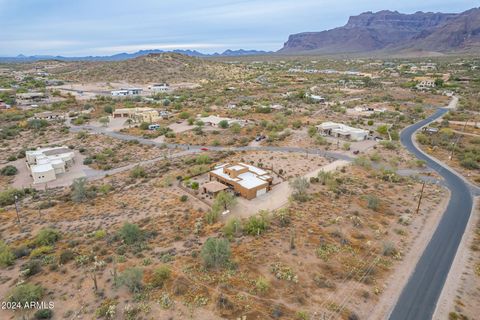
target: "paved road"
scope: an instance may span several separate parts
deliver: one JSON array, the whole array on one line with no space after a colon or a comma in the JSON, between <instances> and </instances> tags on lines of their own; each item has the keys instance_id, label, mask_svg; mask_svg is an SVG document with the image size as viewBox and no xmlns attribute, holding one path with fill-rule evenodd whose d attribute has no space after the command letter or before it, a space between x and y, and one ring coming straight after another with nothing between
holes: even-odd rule
<instances>
[{"instance_id":1,"label":"paved road","mask_svg":"<svg viewBox=\"0 0 480 320\"><path fill-rule=\"evenodd\" d=\"M152 140L126 134L119 132L105 130L105 128L88 125L76 126L72 126L68 121L67 124L72 132L76 132L85 131L109 136L120 140L129 141L135 140L142 144L160 147L166 147L172 149L181 149L186 151L189 153L195 153L202 152L206 148L212 151L253 151L257 150L259 151L282 152L305 153L319 155L329 158L340 160L353 161L354 158L344 153L335 152L316 149L309 149L297 147L287 147L265 146L251 146L235 147L213 146L185 145L187 144L172 144L156 142Z\"/></svg>"},{"instance_id":2,"label":"paved road","mask_svg":"<svg viewBox=\"0 0 480 320\"><path fill-rule=\"evenodd\" d=\"M464 232L472 210L473 201L472 196L473 187L463 179L446 166L434 160L418 149L412 140L414 132L448 112L449 108L442 108L430 117L411 126L401 132L401 142L407 149L420 159L425 160L428 166L436 171L444 178L446 185L451 190L451 198L440 222L408 282L404 288L389 318L391 320L426 320L432 318L438 300Z\"/></svg>"}]
</instances>

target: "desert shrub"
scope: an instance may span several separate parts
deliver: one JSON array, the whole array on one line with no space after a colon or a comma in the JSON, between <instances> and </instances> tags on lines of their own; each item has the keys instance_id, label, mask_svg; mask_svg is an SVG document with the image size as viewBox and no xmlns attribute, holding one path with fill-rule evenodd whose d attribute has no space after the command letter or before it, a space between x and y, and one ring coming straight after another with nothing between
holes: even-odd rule
<instances>
[{"instance_id":1,"label":"desert shrub","mask_svg":"<svg viewBox=\"0 0 480 320\"><path fill-rule=\"evenodd\" d=\"M35 244L41 246L45 246L52 245L56 242L61 238L61 235L59 231L55 229L51 228L45 228L40 230L35 239Z\"/></svg>"},{"instance_id":2,"label":"desert shrub","mask_svg":"<svg viewBox=\"0 0 480 320\"><path fill-rule=\"evenodd\" d=\"M367 201L367 207L372 210L377 211L379 211L378 210L380 206L380 200L377 196L373 195L368 195L365 197Z\"/></svg>"},{"instance_id":3,"label":"desert shrub","mask_svg":"<svg viewBox=\"0 0 480 320\"><path fill-rule=\"evenodd\" d=\"M208 268L217 268L225 266L229 260L231 255L230 246L228 240L224 239L214 238L208 238L203 246L200 254L205 266Z\"/></svg>"},{"instance_id":4,"label":"desert shrub","mask_svg":"<svg viewBox=\"0 0 480 320\"><path fill-rule=\"evenodd\" d=\"M20 268L21 273L26 277L29 277L38 273L41 271L41 263L38 259L34 259L32 260L31 260L22 265Z\"/></svg>"},{"instance_id":5,"label":"desert shrub","mask_svg":"<svg viewBox=\"0 0 480 320\"><path fill-rule=\"evenodd\" d=\"M138 178L143 178L147 177L147 173L145 171L143 167L139 166L135 166L132 170L130 174L130 177L137 179Z\"/></svg>"},{"instance_id":6,"label":"desert shrub","mask_svg":"<svg viewBox=\"0 0 480 320\"><path fill-rule=\"evenodd\" d=\"M135 293L139 292L142 288L143 284L142 282L143 276L143 270L139 268L135 267L131 267L133 268L124 269L126 270L120 275L118 280L119 285L124 286L128 288L130 292Z\"/></svg>"},{"instance_id":7,"label":"desert shrub","mask_svg":"<svg viewBox=\"0 0 480 320\"><path fill-rule=\"evenodd\" d=\"M25 283L11 289L7 296L8 296L8 301L23 304L38 301L42 298L44 289L41 286L28 283Z\"/></svg>"},{"instance_id":8,"label":"desert shrub","mask_svg":"<svg viewBox=\"0 0 480 320\"><path fill-rule=\"evenodd\" d=\"M142 240L142 232L138 226L138 225L125 222L119 232L119 235L123 241L127 244L133 244Z\"/></svg>"},{"instance_id":9,"label":"desert shrub","mask_svg":"<svg viewBox=\"0 0 480 320\"><path fill-rule=\"evenodd\" d=\"M241 235L242 231L242 227L241 220L235 217L232 217L226 222L223 228L223 234L230 240L237 236Z\"/></svg>"},{"instance_id":10,"label":"desert shrub","mask_svg":"<svg viewBox=\"0 0 480 320\"><path fill-rule=\"evenodd\" d=\"M302 177L297 177L289 182L290 185L293 190L292 196L294 200L302 202L304 202L308 200L308 196L307 191L310 185L310 184L306 178Z\"/></svg>"},{"instance_id":11,"label":"desert shrub","mask_svg":"<svg viewBox=\"0 0 480 320\"><path fill-rule=\"evenodd\" d=\"M396 254L396 250L395 245L393 242L388 241L383 243L382 254L385 256L391 256Z\"/></svg>"},{"instance_id":12,"label":"desert shrub","mask_svg":"<svg viewBox=\"0 0 480 320\"><path fill-rule=\"evenodd\" d=\"M0 192L0 207L14 204L15 202L15 196L16 196L20 199L26 195L26 189L23 190L10 188Z\"/></svg>"},{"instance_id":13,"label":"desert shrub","mask_svg":"<svg viewBox=\"0 0 480 320\"><path fill-rule=\"evenodd\" d=\"M188 200L188 196L187 195L183 195L180 197L180 201L182 202L186 202Z\"/></svg>"},{"instance_id":14,"label":"desert shrub","mask_svg":"<svg viewBox=\"0 0 480 320\"><path fill-rule=\"evenodd\" d=\"M289 225L291 221L290 211L286 208L282 208L277 211L275 215L279 222L281 227L285 227Z\"/></svg>"},{"instance_id":15,"label":"desert shrub","mask_svg":"<svg viewBox=\"0 0 480 320\"><path fill-rule=\"evenodd\" d=\"M1 240L0 241L0 267L6 267L11 265L14 263L15 257L10 248L6 243Z\"/></svg>"},{"instance_id":16,"label":"desert shrub","mask_svg":"<svg viewBox=\"0 0 480 320\"><path fill-rule=\"evenodd\" d=\"M244 232L249 235L259 235L263 233L268 229L269 225L269 221L268 212L266 211L261 211L259 214L249 217L249 219L245 222L244 227Z\"/></svg>"},{"instance_id":17,"label":"desert shrub","mask_svg":"<svg viewBox=\"0 0 480 320\"><path fill-rule=\"evenodd\" d=\"M52 252L53 251L53 247L51 246L41 246L32 250L30 254L30 257L33 258L45 255Z\"/></svg>"},{"instance_id":18,"label":"desert shrub","mask_svg":"<svg viewBox=\"0 0 480 320\"><path fill-rule=\"evenodd\" d=\"M171 271L169 267L165 265L164 265L155 269L152 276L151 283L154 287L163 287L164 283L168 280L171 274Z\"/></svg>"},{"instance_id":19,"label":"desert shrub","mask_svg":"<svg viewBox=\"0 0 480 320\"><path fill-rule=\"evenodd\" d=\"M213 206L211 210L207 211L205 214L205 220L208 224L212 224L216 223L219 219L221 214L221 210L217 207Z\"/></svg>"},{"instance_id":20,"label":"desert shrub","mask_svg":"<svg viewBox=\"0 0 480 320\"><path fill-rule=\"evenodd\" d=\"M8 165L4 167L0 170L0 175L5 176L12 176L18 173L18 169L14 166L10 165Z\"/></svg>"},{"instance_id":21,"label":"desert shrub","mask_svg":"<svg viewBox=\"0 0 480 320\"><path fill-rule=\"evenodd\" d=\"M65 264L70 261L74 258L74 252L68 249L61 252L59 258L59 263L61 264Z\"/></svg>"},{"instance_id":22,"label":"desert shrub","mask_svg":"<svg viewBox=\"0 0 480 320\"><path fill-rule=\"evenodd\" d=\"M92 189L87 188L86 184L87 182L86 178L82 177L84 178L78 178L74 180L71 186L71 198L73 202L77 203L81 203L86 201L95 197L95 191Z\"/></svg>"},{"instance_id":23,"label":"desert shrub","mask_svg":"<svg viewBox=\"0 0 480 320\"><path fill-rule=\"evenodd\" d=\"M192 185L190 185L193 190L198 190L199 188L199 183L195 181L190 184Z\"/></svg>"},{"instance_id":24,"label":"desert shrub","mask_svg":"<svg viewBox=\"0 0 480 320\"><path fill-rule=\"evenodd\" d=\"M93 237L98 240L104 239L105 238L107 234L105 230L103 229L99 229L101 230L97 230L93 233Z\"/></svg>"},{"instance_id":25,"label":"desert shrub","mask_svg":"<svg viewBox=\"0 0 480 320\"><path fill-rule=\"evenodd\" d=\"M96 309L95 314L98 317L103 317L106 319L114 319L115 317L116 311L116 307L118 303L118 302L112 299L107 299L102 302L100 306Z\"/></svg>"},{"instance_id":26,"label":"desert shrub","mask_svg":"<svg viewBox=\"0 0 480 320\"><path fill-rule=\"evenodd\" d=\"M37 310L34 315L34 319L51 319L53 316L53 311L50 309L39 309L41 310Z\"/></svg>"},{"instance_id":27,"label":"desert shrub","mask_svg":"<svg viewBox=\"0 0 480 320\"><path fill-rule=\"evenodd\" d=\"M397 144L391 141L381 141L380 144L385 148L389 150L393 150L397 149Z\"/></svg>"},{"instance_id":28,"label":"desert shrub","mask_svg":"<svg viewBox=\"0 0 480 320\"><path fill-rule=\"evenodd\" d=\"M204 154L200 155L198 155L195 159L196 164L207 164L211 163L211 160L209 156Z\"/></svg>"},{"instance_id":29,"label":"desert shrub","mask_svg":"<svg viewBox=\"0 0 480 320\"><path fill-rule=\"evenodd\" d=\"M269 289L270 288L270 284L268 280L267 279L263 277L260 277L255 280L255 287L256 291L262 294L266 293Z\"/></svg>"}]
</instances>

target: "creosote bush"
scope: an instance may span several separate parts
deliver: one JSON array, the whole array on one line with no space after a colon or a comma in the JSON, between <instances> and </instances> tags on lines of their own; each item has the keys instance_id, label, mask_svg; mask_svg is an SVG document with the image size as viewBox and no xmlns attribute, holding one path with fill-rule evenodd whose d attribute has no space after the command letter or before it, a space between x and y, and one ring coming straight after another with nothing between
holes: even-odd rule
<instances>
[{"instance_id":1,"label":"creosote bush","mask_svg":"<svg viewBox=\"0 0 480 320\"><path fill-rule=\"evenodd\" d=\"M225 266L229 260L231 255L230 246L228 240L224 239L216 238L208 238L203 246L200 254L206 268L219 268Z\"/></svg>"}]
</instances>

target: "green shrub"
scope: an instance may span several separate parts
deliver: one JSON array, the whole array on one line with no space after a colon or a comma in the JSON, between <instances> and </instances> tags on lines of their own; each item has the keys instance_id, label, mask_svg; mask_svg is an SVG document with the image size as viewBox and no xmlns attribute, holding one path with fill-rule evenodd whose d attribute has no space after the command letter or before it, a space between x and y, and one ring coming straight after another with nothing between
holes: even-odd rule
<instances>
[{"instance_id":1,"label":"green shrub","mask_svg":"<svg viewBox=\"0 0 480 320\"><path fill-rule=\"evenodd\" d=\"M53 316L53 311L50 309L39 309L41 310L37 310L34 315L34 319L51 319Z\"/></svg>"},{"instance_id":2,"label":"green shrub","mask_svg":"<svg viewBox=\"0 0 480 320\"><path fill-rule=\"evenodd\" d=\"M164 283L168 280L171 274L170 268L168 266L164 265L159 267L155 269L152 276L151 283L154 287L163 287Z\"/></svg>"},{"instance_id":3,"label":"green shrub","mask_svg":"<svg viewBox=\"0 0 480 320\"><path fill-rule=\"evenodd\" d=\"M142 281L143 277L143 270L139 268L135 267L134 267L126 269L121 275L120 275L118 280L119 285L123 285L127 287L131 293L137 293L142 289L143 283Z\"/></svg>"},{"instance_id":4,"label":"green shrub","mask_svg":"<svg viewBox=\"0 0 480 320\"><path fill-rule=\"evenodd\" d=\"M182 202L186 202L188 200L188 196L187 195L183 195L180 197L180 201Z\"/></svg>"},{"instance_id":5,"label":"green shrub","mask_svg":"<svg viewBox=\"0 0 480 320\"><path fill-rule=\"evenodd\" d=\"M268 213L267 211L263 211L258 214L250 217L249 218L244 225L244 232L249 235L255 235L255 236L259 235L263 233L268 229L269 225L269 220Z\"/></svg>"},{"instance_id":6,"label":"green shrub","mask_svg":"<svg viewBox=\"0 0 480 320\"><path fill-rule=\"evenodd\" d=\"M59 263L61 264L65 264L70 261L74 258L74 252L68 249L61 252L59 258Z\"/></svg>"},{"instance_id":7,"label":"green shrub","mask_svg":"<svg viewBox=\"0 0 480 320\"><path fill-rule=\"evenodd\" d=\"M137 166L133 168L130 174L131 177L136 179L137 178L143 178L147 177L147 173L145 172L144 168L140 166Z\"/></svg>"},{"instance_id":8,"label":"green shrub","mask_svg":"<svg viewBox=\"0 0 480 320\"><path fill-rule=\"evenodd\" d=\"M107 232L105 230L101 229L100 230L96 230L93 235L93 236L96 240L100 240L105 238L107 234Z\"/></svg>"},{"instance_id":9,"label":"green shrub","mask_svg":"<svg viewBox=\"0 0 480 320\"><path fill-rule=\"evenodd\" d=\"M7 296L8 296L8 301L23 304L38 301L42 298L44 289L41 286L28 283L25 283L11 289Z\"/></svg>"},{"instance_id":10,"label":"green shrub","mask_svg":"<svg viewBox=\"0 0 480 320\"><path fill-rule=\"evenodd\" d=\"M235 217L229 219L226 223L223 228L223 234L230 240L242 234L242 225L241 220Z\"/></svg>"},{"instance_id":11,"label":"green shrub","mask_svg":"<svg viewBox=\"0 0 480 320\"><path fill-rule=\"evenodd\" d=\"M33 258L45 255L52 252L53 251L53 247L51 246L40 246L40 247L33 249L30 254L30 257Z\"/></svg>"},{"instance_id":12,"label":"green shrub","mask_svg":"<svg viewBox=\"0 0 480 320\"><path fill-rule=\"evenodd\" d=\"M45 246L52 245L58 241L61 237L61 235L59 231L55 229L51 228L45 228L40 230L35 239L35 243L36 245Z\"/></svg>"},{"instance_id":13,"label":"green shrub","mask_svg":"<svg viewBox=\"0 0 480 320\"><path fill-rule=\"evenodd\" d=\"M11 265L14 263L15 257L10 248L4 241L0 240L0 267L6 267Z\"/></svg>"},{"instance_id":14,"label":"green shrub","mask_svg":"<svg viewBox=\"0 0 480 320\"><path fill-rule=\"evenodd\" d=\"M29 277L34 275L40 272L42 268L41 266L41 262L37 259L32 259L34 260L31 260L22 265L20 268L21 273L26 277Z\"/></svg>"},{"instance_id":15,"label":"green shrub","mask_svg":"<svg viewBox=\"0 0 480 320\"><path fill-rule=\"evenodd\" d=\"M12 176L17 174L18 173L18 169L14 166L10 165L8 165L4 167L0 170L0 175L5 176Z\"/></svg>"},{"instance_id":16,"label":"green shrub","mask_svg":"<svg viewBox=\"0 0 480 320\"><path fill-rule=\"evenodd\" d=\"M367 201L367 206L368 208L373 210L376 211L379 209L380 205L380 200L377 196L373 195L368 195L365 197Z\"/></svg>"},{"instance_id":17,"label":"green shrub","mask_svg":"<svg viewBox=\"0 0 480 320\"><path fill-rule=\"evenodd\" d=\"M224 239L214 238L208 238L203 246L200 254L205 266L208 268L217 268L225 266L229 260L231 255L230 246L228 240Z\"/></svg>"},{"instance_id":18,"label":"green shrub","mask_svg":"<svg viewBox=\"0 0 480 320\"><path fill-rule=\"evenodd\" d=\"M122 240L127 244L133 244L141 240L142 240L142 232L138 226L139 225L133 224L129 224L131 223L126 222L122 227L119 232L119 234Z\"/></svg>"}]
</instances>

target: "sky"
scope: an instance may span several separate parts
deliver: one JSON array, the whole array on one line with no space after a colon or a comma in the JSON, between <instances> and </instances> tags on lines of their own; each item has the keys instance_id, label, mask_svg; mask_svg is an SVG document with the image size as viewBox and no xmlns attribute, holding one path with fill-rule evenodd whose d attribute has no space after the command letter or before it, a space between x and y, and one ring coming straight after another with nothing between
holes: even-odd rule
<instances>
[{"instance_id":1,"label":"sky","mask_svg":"<svg viewBox=\"0 0 480 320\"><path fill-rule=\"evenodd\" d=\"M221 52L227 49L279 50L290 34L309 31L320 31L344 25L347 21L349 16L368 11L395 10L404 13L413 13L417 11L442 12L460 12L480 6L480 0L294 0L134 0L0 0L0 56L33 55L57 55L70 56L109 55L124 52L133 52L144 49L191 49L206 53Z\"/></svg>"}]
</instances>

